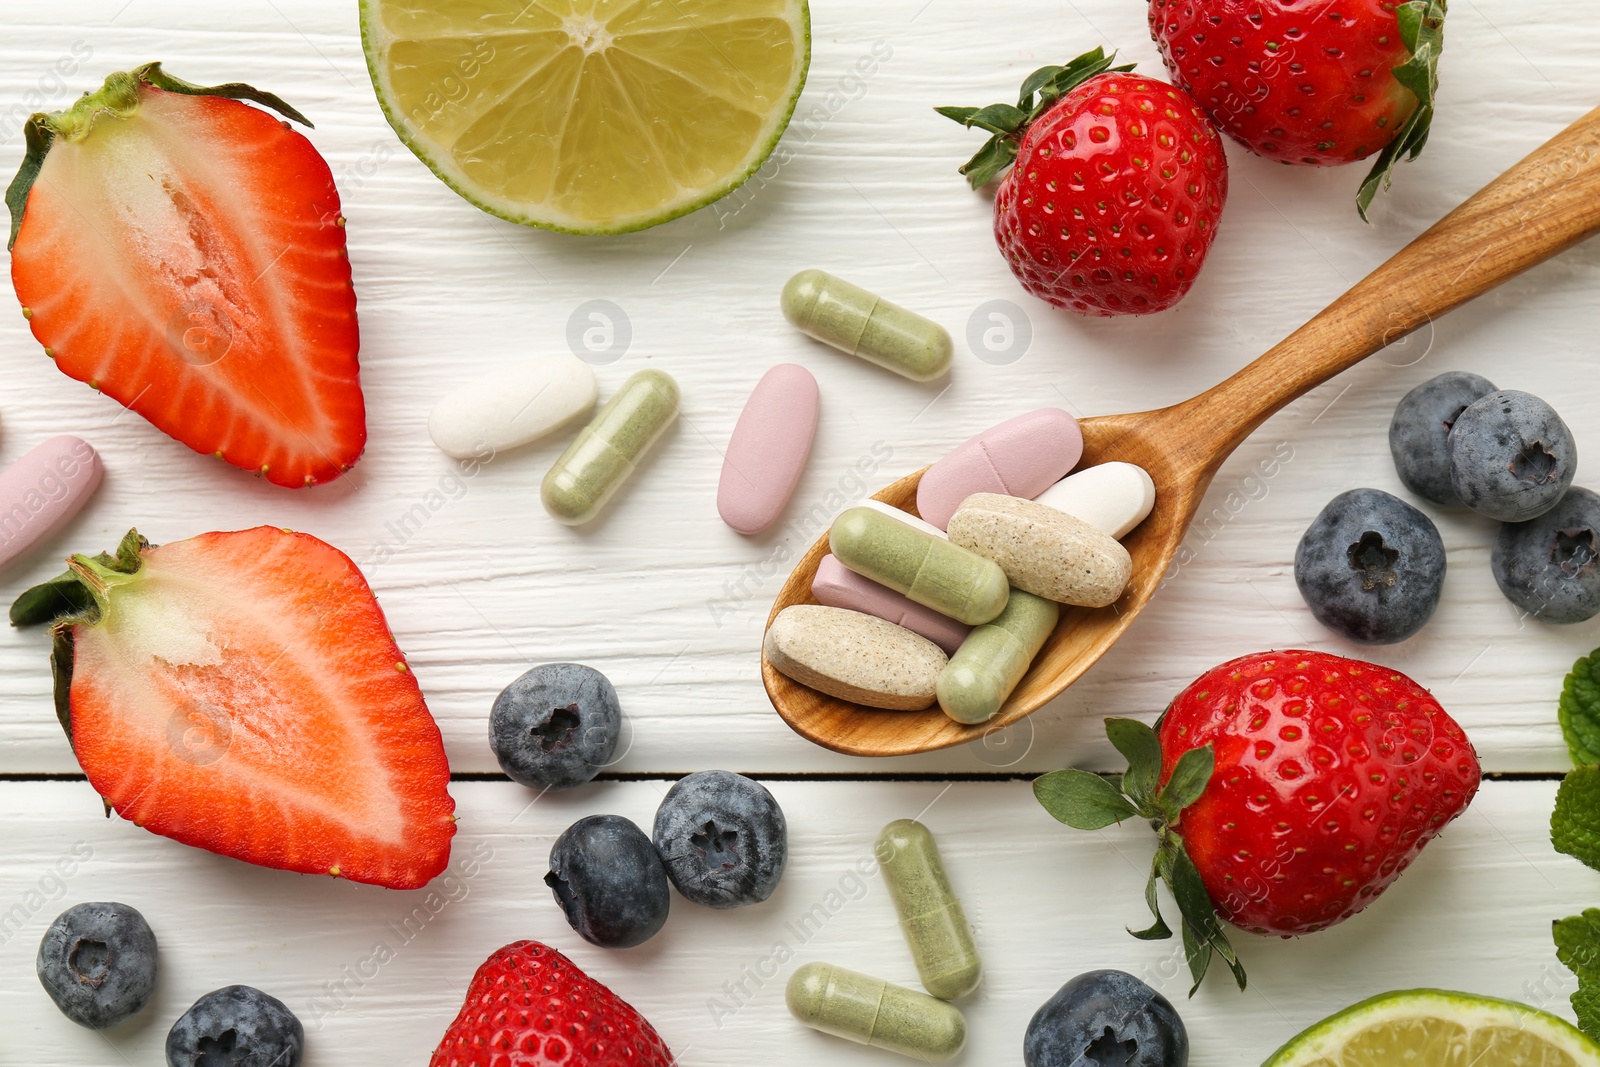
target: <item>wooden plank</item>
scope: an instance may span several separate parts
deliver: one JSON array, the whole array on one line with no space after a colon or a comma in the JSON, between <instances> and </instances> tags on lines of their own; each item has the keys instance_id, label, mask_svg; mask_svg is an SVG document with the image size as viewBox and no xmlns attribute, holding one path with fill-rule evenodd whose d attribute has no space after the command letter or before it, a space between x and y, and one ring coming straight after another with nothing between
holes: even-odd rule
<instances>
[{"instance_id":1,"label":"wooden plank","mask_svg":"<svg viewBox=\"0 0 1600 1067\"><path fill-rule=\"evenodd\" d=\"M525 230L485 217L442 186L392 136L365 78L352 4L249 0L203 26L186 0L95 0L74 6L72 25L51 9L9 12L0 50L0 105L61 106L105 72L158 56L185 78L251 81L282 93L309 113L344 194L362 318L371 437L367 456L345 483L301 493L278 490L193 454L49 366L18 316L1 316L0 464L56 432L80 432L102 451L109 474L87 513L0 582L4 596L53 574L68 551L105 549L132 523L158 541L266 522L311 531L364 563L439 718L457 770L493 770L483 722L494 693L532 662L561 658L591 662L615 678L635 729L620 771L683 771L701 765L708 738L744 769L863 771L864 765L796 740L770 710L759 683L756 652L765 611L793 555L841 507L1001 418L1050 402L1084 413L1148 408L1201 390L1270 345L1439 215L1600 98L1600 18L1554 0L1463 4L1454 12L1435 138L1363 227L1349 205L1360 167L1306 173L1233 152L1233 194L1210 268L1179 310L1147 320L1081 320L1023 295L992 248L988 206L952 173L976 139L933 114L931 104L1002 99L1028 69L1103 40L1158 71L1140 4L1016 2L1003 28L979 2L816 3L812 76L783 159L733 200L641 235L585 240ZM1440 516L1452 570L1438 620L1403 646L1361 651L1318 628L1300 603L1289 569L1296 537L1329 496L1358 484L1398 490L1383 438L1389 411L1404 389L1443 369L1469 369L1551 397L1581 436L1600 423L1600 382L1588 370L1600 309L1587 295L1600 271L1600 247L1578 249L1317 391L1276 417L1220 474L1187 561L1119 649L1028 725L967 749L879 765L872 770L1043 770L1070 762L1111 767L1097 722L1104 714L1154 714L1186 682L1221 659L1262 648L1303 645L1378 658L1430 685L1467 726L1490 768L1534 771L1565 766L1552 708L1563 670L1600 641L1596 624L1559 629L1521 621L1497 592L1485 564L1493 527L1458 515ZM581 532L556 526L536 503L537 484L561 441L502 456L468 479L430 444L423 429L432 400L464 375L563 349L573 312L598 297L622 307L633 333L626 357L599 370L604 392L644 365L664 366L683 383L686 418L608 518ZM813 461L778 531L747 540L721 526L713 506L720 448L758 374L779 360L805 363L822 380L824 413ZM777 289L795 268L831 266L947 324L958 340L951 387L919 387L819 347L791 331L776 312ZM42 633L0 632L0 772L73 770L50 708ZM1021 358L1003 365L978 359L967 332L991 300L1011 301L1033 338ZM0 172L13 168L23 148L14 115L0 106Z\"/></svg>"},{"instance_id":2,"label":"wooden plank","mask_svg":"<svg viewBox=\"0 0 1600 1067\"><path fill-rule=\"evenodd\" d=\"M784 1010L782 984L800 963L822 959L915 986L916 975L870 853L877 830L891 818L919 816L934 829L986 960L986 983L965 1004L972 1036L964 1064L1014 1063L1030 1014L1061 982L1085 970L1114 966L1144 977L1177 1005L1192 1035L1194 1067L1252 1064L1307 1024L1357 999L1388 989L1434 986L1512 997L1570 1015L1565 999L1575 983L1554 959L1548 923L1594 903L1594 873L1550 849L1546 825L1555 787L1550 782L1489 783L1471 808L1379 903L1333 932L1292 941L1235 936L1253 983L1243 995L1219 972L1192 1001L1176 944L1135 942L1123 927L1144 922L1141 888L1151 835L1138 823L1090 835L1067 830L1042 813L1022 783L772 782L790 822L791 864L775 896L762 905L721 913L675 900L665 931L637 950L606 951L585 944L568 928L542 879L549 844L572 819L599 811L623 814L648 827L666 784L648 780L543 797L503 783L457 784L462 824L451 873L426 891L406 894L261 870L191 850L104 818L86 785L5 783L7 861L0 875L0 1064L34 1067L159 1063L165 1030L195 997L227 983L253 983L288 1002L308 1027L307 1065L421 1063L459 1007L466 981L488 952L512 939L537 938L555 946L642 1009L686 1064L725 1067L753 1062L887 1064L885 1055L804 1030ZM96 898L126 901L146 914L162 943L162 976L156 1001L138 1020L103 1036L79 1029L56 1013L30 974L39 935L64 906Z\"/></svg>"}]
</instances>

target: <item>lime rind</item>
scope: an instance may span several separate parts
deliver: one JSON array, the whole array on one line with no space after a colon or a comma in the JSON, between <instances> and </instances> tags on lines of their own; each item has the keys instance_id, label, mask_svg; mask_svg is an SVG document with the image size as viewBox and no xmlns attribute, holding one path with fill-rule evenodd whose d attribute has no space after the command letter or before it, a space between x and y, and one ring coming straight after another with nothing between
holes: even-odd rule
<instances>
[{"instance_id":1,"label":"lime rind","mask_svg":"<svg viewBox=\"0 0 1600 1067\"><path fill-rule=\"evenodd\" d=\"M1527 1005L1491 997L1432 989L1387 992L1357 1003L1307 1028L1268 1058L1262 1067L1345 1067L1344 1051L1357 1035L1388 1025L1433 1018L1469 1031L1512 1028L1533 1034L1550 1048L1565 1054L1576 1067L1600 1067L1600 1047L1567 1021ZM1514 1067L1503 1061L1481 1060L1477 1067ZM1518 1061L1515 1067L1545 1067ZM1565 1061L1547 1058L1544 1062L1553 1065Z\"/></svg>"},{"instance_id":2,"label":"lime rind","mask_svg":"<svg viewBox=\"0 0 1600 1067\"><path fill-rule=\"evenodd\" d=\"M613 224L597 224L561 213L537 214L479 188L460 171L459 167L409 126L394 105L392 92L379 60L383 52L384 31L376 25L375 7L382 0L360 0L359 17L364 59L382 113L404 145L448 187L482 211L514 223L562 233L582 235L607 235L634 232L656 226L709 206L738 189L758 172L775 150L791 120L807 80L811 56L811 24L808 0L789 0L798 34L796 62L784 105L769 113L770 130L756 142L743 165L729 172L724 179L696 191L696 195L665 205L659 210L626 217Z\"/></svg>"}]
</instances>

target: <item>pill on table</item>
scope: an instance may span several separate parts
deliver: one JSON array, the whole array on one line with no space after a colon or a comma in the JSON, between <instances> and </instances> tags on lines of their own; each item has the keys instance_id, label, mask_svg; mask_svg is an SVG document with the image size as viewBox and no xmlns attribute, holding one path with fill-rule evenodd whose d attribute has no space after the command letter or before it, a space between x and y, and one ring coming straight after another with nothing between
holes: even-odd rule
<instances>
[{"instance_id":1,"label":"pill on table","mask_svg":"<svg viewBox=\"0 0 1600 1067\"><path fill-rule=\"evenodd\" d=\"M1002 613L989 623L974 628L953 656L937 685L937 698L942 709L951 719L966 724L981 724L994 716L1020 681L1059 620L1058 603L1014 588Z\"/></svg>"},{"instance_id":2,"label":"pill on table","mask_svg":"<svg viewBox=\"0 0 1600 1067\"><path fill-rule=\"evenodd\" d=\"M976 990L982 975L981 959L961 904L951 887L935 839L926 825L913 819L900 819L887 824L878 837L875 852L924 988L940 1000L955 1000Z\"/></svg>"},{"instance_id":3,"label":"pill on table","mask_svg":"<svg viewBox=\"0 0 1600 1067\"><path fill-rule=\"evenodd\" d=\"M1011 589L1002 568L986 558L871 509L857 506L843 512L832 524L829 535L830 550L844 566L923 605L971 626L986 622L1001 613Z\"/></svg>"},{"instance_id":4,"label":"pill on table","mask_svg":"<svg viewBox=\"0 0 1600 1067\"><path fill-rule=\"evenodd\" d=\"M660 370L645 370L631 376L562 453L543 480L540 496L547 511L560 522L578 526L593 518L635 469L636 465L678 415L679 391L675 380Z\"/></svg>"},{"instance_id":5,"label":"pill on table","mask_svg":"<svg viewBox=\"0 0 1600 1067\"><path fill-rule=\"evenodd\" d=\"M819 270L808 269L795 274L784 286L780 304L785 317L802 332L833 347L916 381L931 381L948 371L953 358L953 340L943 327L915 313L883 300L865 289Z\"/></svg>"},{"instance_id":6,"label":"pill on table","mask_svg":"<svg viewBox=\"0 0 1600 1067\"><path fill-rule=\"evenodd\" d=\"M792 1015L803 1024L818 1031L928 1062L945 1062L959 1053L966 1042L966 1020L958 1008L934 997L830 964L811 962L797 969L786 986L786 1001Z\"/></svg>"},{"instance_id":7,"label":"pill on table","mask_svg":"<svg viewBox=\"0 0 1600 1067\"><path fill-rule=\"evenodd\" d=\"M1154 505L1156 493L1153 480L1143 468L1127 462L1109 462L1085 468L1058 482L1034 498L1039 503L1048 505L1080 519L1118 539L1122 538L1148 516Z\"/></svg>"},{"instance_id":8,"label":"pill on table","mask_svg":"<svg viewBox=\"0 0 1600 1067\"><path fill-rule=\"evenodd\" d=\"M932 609L917 603L844 567L833 555L827 554L819 563L811 588L813 597L821 604L868 614L902 627L932 641L947 653L955 651L967 637L970 628Z\"/></svg>"},{"instance_id":9,"label":"pill on table","mask_svg":"<svg viewBox=\"0 0 1600 1067\"><path fill-rule=\"evenodd\" d=\"M931 641L877 617L845 609L815 605L793 605L780 612L767 631L762 648L767 659L776 670L795 681L841 699L888 710L922 710L934 702L938 676L948 662L945 653Z\"/></svg>"},{"instance_id":10,"label":"pill on table","mask_svg":"<svg viewBox=\"0 0 1600 1067\"><path fill-rule=\"evenodd\" d=\"M879 500L868 498L856 506L867 507L936 537L948 539L944 530L911 513Z\"/></svg>"},{"instance_id":11,"label":"pill on table","mask_svg":"<svg viewBox=\"0 0 1600 1067\"><path fill-rule=\"evenodd\" d=\"M740 533L752 534L767 528L779 517L798 483L810 452L819 415L819 389L811 372L796 364L782 364L769 369L754 388L740 415L724 456L717 494L717 509L726 524Z\"/></svg>"},{"instance_id":12,"label":"pill on table","mask_svg":"<svg viewBox=\"0 0 1600 1067\"><path fill-rule=\"evenodd\" d=\"M976 435L933 464L923 475L918 485L917 510L925 520L943 529L967 496L981 492L1033 498L1064 477L1083 455L1082 433L1074 416L1059 408L1044 408L1012 418Z\"/></svg>"},{"instance_id":13,"label":"pill on table","mask_svg":"<svg viewBox=\"0 0 1600 1067\"><path fill-rule=\"evenodd\" d=\"M999 564L1014 587L1058 603L1105 608L1120 597L1132 574L1131 556L1115 538L1081 520L1036 501L985 493L971 496L952 517L948 530L951 541Z\"/></svg>"},{"instance_id":14,"label":"pill on table","mask_svg":"<svg viewBox=\"0 0 1600 1067\"><path fill-rule=\"evenodd\" d=\"M87 442L70 435L58 435L41 443L0 472L0 567L11 562L56 531L81 510L102 481L103 469L97 453Z\"/></svg>"},{"instance_id":15,"label":"pill on table","mask_svg":"<svg viewBox=\"0 0 1600 1067\"><path fill-rule=\"evenodd\" d=\"M428 423L429 433L436 446L455 459L481 458L535 441L590 411L598 395L593 368L569 353L523 362L511 369L481 376L444 395L433 407Z\"/></svg>"}]
</instances>

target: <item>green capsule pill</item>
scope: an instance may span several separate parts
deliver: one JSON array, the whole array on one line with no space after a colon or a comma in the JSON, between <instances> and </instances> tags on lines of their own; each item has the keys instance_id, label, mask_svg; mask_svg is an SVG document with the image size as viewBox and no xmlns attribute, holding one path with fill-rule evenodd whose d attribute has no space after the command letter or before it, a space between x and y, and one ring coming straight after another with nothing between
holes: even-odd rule
<instances>
[{"instance_id":1,"label":"green capsule pill","mask_svg":"<svg viewBox=\"0 0 1600 1067\"><path fill-rule=\"evenodd\" d=\"M566 525L580 525L591 520L634 471L636 465L678 415L679 389L673 378L661 371L647 370L632 375L563 452L542 481L541 498L548 513Z\"/></svg>"},{"instance_id":2,"label":"green capsule pill","mask_svg":"<svg viewBox=\"0 0 1600 1067\"><path fill-rule=\"evenodd\" d=\"M876 854L922 983L929 993L945 1001L960 998L975 990L982 976L981 960L961 904L952 890L932 832L923 824L910 818L890 822L878 836Z\"/></svg>"},{"instance_id":3,"label":"green capsule pill","mask_svg":"<svg viewBox=\"0 0 1600 1067\"><path fill-rule=\"evenodd\" d=\"M864 289L819 270L809 269L796 274L785 284L780 303L785 317L802 332L840 350L917 381L930 381L948 372L953 356L953 340L943 327L915 313L884 300Z\"/></svg>"},{"instance_id":4,"label":"green capsule pill","mask_svg":"<svg viewBox=\"0 0 1600 1067\"><path fill-rule=\"evenodd\" d=\"M940 706L951 719L964 724L979 724L994 716L1022 678L1059 620L1060 609L1058 603L1012 588L1004 611L989 623L973 628L938 679L937 694Z\"/></svg>"},{"instance_id":5,"label":"green capsule pill","mask_svg":"<svg viewBox=\"0 0 1600 1067\"><path fill-rule=\"evenodd\" d=\"M857 506L845 511L833 523L829 533L830 550L844 567L903 594L918 603L972 626L987 622L1002 613L1011 589L1002 569L997 564L951 542L929 534L871 508Z\"/></svg>"},{"instance_id":6,"label":"green capsule pill","mask_svg":"<svg viewBox=\"0 0 1600 1067\"><path fill-rule=\"evenodd\" d=\"M798 968L787 984L786 1001L793 1016L808 1027L833 1035L928 1062L943 1062L959 1054L966 1040L966 1019L956 1007L925 994L835 966L813 962Z\"/></svg>"}]
</instances>

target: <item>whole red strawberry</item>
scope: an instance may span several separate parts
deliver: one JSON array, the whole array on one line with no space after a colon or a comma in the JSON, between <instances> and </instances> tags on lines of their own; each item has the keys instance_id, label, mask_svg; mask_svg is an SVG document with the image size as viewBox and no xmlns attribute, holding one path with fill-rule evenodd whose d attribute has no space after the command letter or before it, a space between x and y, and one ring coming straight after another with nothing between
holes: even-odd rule
<instances>
[{"instance_id":1,"label":"whole red strawberry","mask_svg":"<svg viewBox=\"0 0 1600 1067\"><path fill-rule=\"evenodd\" d=\"M532 940L512 943L496 951L478 968L469 987L463 1007L429 1061L429 1067L674 1067L674 1056L650 1024L636 1010L557 951Z\"/></svg>"},{"instance_id":2,"label":"whole red strawberry","mask_svg":"<svg viewBox=\"0 0 1600 1067\"><path fill-rule=\"evenodd\" d=\"M1104 779L1079 771L1058 771L1035 782L1035 793L1052 815L1079 828L1099 828L1135 815L1156 821L1159 843L1148 899L1157 920L1141 937L1171 936L1155 905L1153 881L1166 879L1183 914L1186 938L1202 948L1189 958L1197 986L1213 950L1224 956L1243 989L1244 975L1217 918L1254 933L1290 936L1323 930L1363 910L1395 881L1426 844L1465 809L1479 788L1480 767L1466 734L1427 691L1398 671L1317 651L1255 653L1224 664L1204 674L1174 699L1154 731L1133 719L1108 719L1108 735L1130 762L1119 791Z\"/></svg>"},{"instance_id":3,"label":"whole red strawberry","mask_svg":"<svg viewBox=\"0 0 1600 1067\"><path fill-rule=\"evenodd\" d=\"M31 330L59 370L114 399L190 447L289 488L335 480L357 461L366 441L365 412L358 371L359 332L340 200L328 166L309 140L263 107L309 126L305 117L278 97L238 83L205 88L177 79L153 63L110 75L101 90L86 94L63 112L33 115L26 124L27 154L5 197L11 212L11 276Z\"/></svg>"},{"instance_id":4,"label":"whole red strawberry","mask_svg":"<svg viewBox=\"0 0 1600 1067\"><path fill-rule=\"evenodd\" d=\"M1203 107L1218 127L1261 155L1290 164L1321 166L1344 164L1383 152L1357 197L1363 216L1380 183L1387 185L1392 166L1403 155L1413 159L1424 146L1433 112L1446 0L1336 0L1149 0L1150 29L1173 76Z\"/></svg>"},{"instance_id":5,"label":"whole red strawberry","mask_svg":"<svg viewBox=\"0 0 1600 1067\"><path fill-rule=\"evenodd\" d=\"M960 170L977 189L1009 167L995 198L995 239L1012 270L1027 290L1057 306L1092 315L1148 314L1173 307L1192 287L1214 238L1227 193L1227 164L1220 138L1188 94L1162 81L1132 74L1097 49L1065 65L1041 68L1026 79L1017 105L937 108L946 117L993 132L991 140Z\"/></svg>"}]
</instances>

